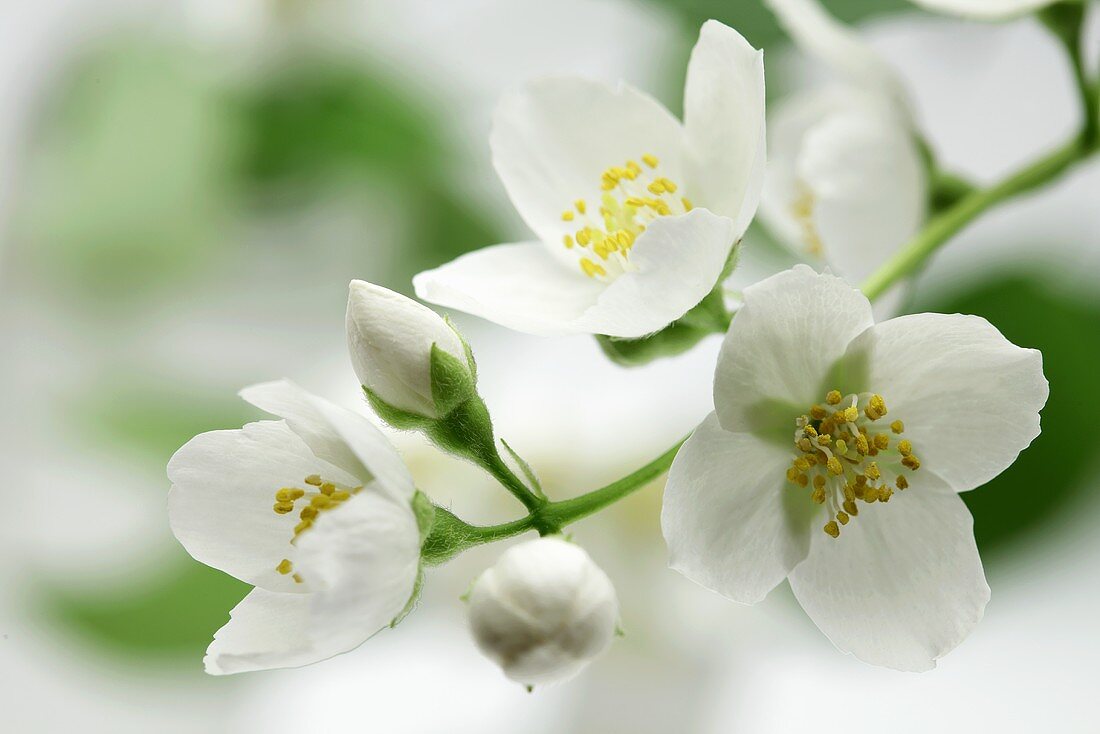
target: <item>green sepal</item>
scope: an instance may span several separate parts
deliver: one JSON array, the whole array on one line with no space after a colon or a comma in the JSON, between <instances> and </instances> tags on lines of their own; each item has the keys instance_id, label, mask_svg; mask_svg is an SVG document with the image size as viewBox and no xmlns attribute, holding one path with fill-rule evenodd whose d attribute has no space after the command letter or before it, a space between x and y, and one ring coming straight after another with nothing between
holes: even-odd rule
<instances>
[{"instance_id":1,"label":"green sepal","mask_svg":"<svg viewBox=\"0 0 1100 734\"><path fill-rule=\"evenodd\" d=\"M597 340L603 352L613 361L623 366L631 367L644 365L658 358L672 356L688 351L704 338L715 333L722 333L728 329L731 317L725 306L720 284L682 317L658 332L638 339L625 339L598 335Z\"/></svg>"},{"instance_id":2,"label":"green sepal","mask_svg":"<svg viewBox=\"0 0 1100 734\"><path fill-rule=\"evenodd\" d=\"M425 422L422 427L423 432L440 448L452 454L468 459L481 466L490 466L494 461L498 462L491 419L487 406L476 393L454 406L451 410L437 419Z\"/></svg>"},{"instance_id":3,"label":"green sepal","mask_svg":"<svg viewBox=\"0 0 1100 734\"><path fill-rule=\"evenodd\" d=\"M423 547L426 540L430 535L434 523L436 508L426 494L417 490L411 500L411 504L418 528L423 556ZM419 602L425 578L423 557L422 556L418 569L417 575L411 595L405 606L390 623L391 628L396 626L415 609Z\"/></svg>"},{"instance_id":4,"label":"green sepal","mask_svg":"<svg viewBox=\"0 0 1100 734\"><path fill-rule=\"evenodd\" d=\"M423 541L421 549L421 560L424 565L433 566L442 564L477 543L470 533L471 526L443 507L435 507L433 525L430 533Z\"/></svg>"},{"instance_id":5,"label":"green sepal","mask_svg":"<svg viewBox=\"0 0 1100 734\"><path fill-rule=\"evenodd\" d=\"M504 447L508 453L520 468L525 477L528 481L531 488L539 497L546 499L546 495L537 476L532 468L504 439L500 439L500 442Z\"/></svg>"},{"instance_id":6,"label":"green sepal","mask_svg":"<svg viewBox=\"0 0 1100 734\"><path fill-rule=\"evenodd\" d=\"M430 370L432 397L438 415L445 416L450 413L460 404L477 397L476 382L468 364L433 343L430 358Z\"/></svg>"},{"instance_id":7,"label":"green sepal","mask_svg":"<svg viewBox=\"0 0 1100 734\"><path fill-rule=\"evenodd\" d=\"M417 489L411 502L412 507L417 523L422 545L431 532L435 519L436 508L427 495Z\"/></svg>"},{"instance_id":8,"label":"green sepal","mask_svg":"<svg viewBox=\"0 0 1100 734\"><path fill-rule=\"evenodd\" d=\"M477 379L477 366L472 349L462 333L458 329L448 315L443 317L446 324L449 326L459 339L464 349L470 372L475 382Z\"/></svg>"},{"instance_id":9,"label":"green sepal","mask_svg":"<svg viewBox=\"0 0 1100 734\"><path fill-rule=\"evenodd\" d=\"M371 407L377 415L394 428L405 430L423 429L432 419L419 414L394 407L385 401L369 388L363 385L363 390Z\"/></svg>"},{"instance_id":10,"label":"green sepal","mask_svg":"<svg viewBox=\"0 0 1100 734\"><path fill-rule=\"evenodd\" d=\"M418 606L425 578L424 567L422 563L418 569L412 593L404 608L398 614L389 624L390 628L396 627L400 623Z\"/></svg>"}]
</instances>

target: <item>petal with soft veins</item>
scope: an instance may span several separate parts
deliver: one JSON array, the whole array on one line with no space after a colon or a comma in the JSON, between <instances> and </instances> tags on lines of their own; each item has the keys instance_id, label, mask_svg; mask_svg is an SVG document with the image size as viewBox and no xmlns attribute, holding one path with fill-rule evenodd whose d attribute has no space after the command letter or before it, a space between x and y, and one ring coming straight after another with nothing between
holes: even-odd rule
<instances>
[{"instance_id":1,"label":"petal with soft veins","mask_svg":"<svg viewBox=\"0 0 1100 734\"><path fill-rule=\"evenodd\" d=\"M599 206L601 175L609 166L622 166L647 154L659 158L659 174L682 184L680 157L684 132L678 120L653 98L625 84L612 86L579 78L549 78L530 83L503 98L495 113L490 141L494 165L518 212L555 256L571 261L573 256L561 246L562 237L577 230L575 223L562 221L562 211L570 209L576 199L584 199L593 210Z\"/></svg>"},{"instance_id":2,"label":"petal with soft veins","mask_svg":"<svg viewBox=\"0 0 1100 734\"><path fill-rule=\"evenodd\" d=\"M844 360L853 366L851 371L864 374L865 388L883 395L890 413L885 420L900 419L922 465L948 482L955 491L967 491L987 482L1006 469L1040 432L1040 412L1050 392L1042 368L1042 355L1036 350L1017 347L982 317L925 313L899 317L876 325L852 343Z\"/></svg>"},{"instance_id":3,"label":"petal with soft veins","mask_svg":"<svg viewBox=\"0 0 1100 734\"><path fill-rule=\"evenodd\" d=\"M936 490L926 486L895 493L889 503L862 507L859 516L844 526L838 539L816 531L808 558L796 567L790 577L791 589L809 616L840 650L849 652L865 662L905 671L923 671L935 667L935 661L958 645L981 619L990 594L974 538L972 517L960 498L944 488Z\"/></svg>"},{"instance_id":4,"label":"petal with soft veins","mask_svg":"<svg viewBox=\"0 0 1100 734\"><path fill-rule=\"evenodd\" d=\"M670 566L697 583L735 601L750 604L760 601L806 557L810 544L810 523L819 508L809 501L808 493L786 483L785 472L793 453L748 433L732 433L722 430L713 412L695 431L677 455L669 473L663 499L661 526L670 553Z\"/></svg>"},{"instance_id":5,"label":"petal with soft veins","mask_svg":"<svg viewBox=\"0 0 1100 734\"><path fill-rule=\"evenodd\" d=\"M734 220L734 238L741 238L755 214L763 182L766 142L763 52L753 48L737 31L713 20L703 24L689 63L685 87L686 177L689 192L695 203Z\"/></svg>"},{"instance_id":6,"label":"petal with soft veins","mask_svg":"<svg viewBox=\"0 0 1100 734\"><path fill-rule=\"evenodd\" d=\"M797 266L744 289L742 306L733 320L720 352L715 376L714 397L717 416L723 428L729 431L793 432L795 418L824 397L826 378L853 338L873 324L870 302L861 294L836 276L816 273L806 265Z\"/></svg>"}]
</instances>

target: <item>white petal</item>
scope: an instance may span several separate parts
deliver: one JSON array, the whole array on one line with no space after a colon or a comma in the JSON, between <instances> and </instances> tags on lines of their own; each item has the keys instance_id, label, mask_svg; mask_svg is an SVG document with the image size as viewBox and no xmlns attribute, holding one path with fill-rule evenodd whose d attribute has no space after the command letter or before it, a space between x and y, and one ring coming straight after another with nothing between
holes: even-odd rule
<instances>
[{"instance_id":1,"label":"white petal","mask_svg":"<svg viewBox=\"0 0 1100 734\"><path fill-rule=\"evenodd\" d=\"M466 360L465 349L457 333L435 312L411 299L380 286L360 280L350 282L346 321L347 342L353 367L362 385L368 388L391 406L432 418L437 418L431 387L431 349L436 346L462 361Z\"/></svg>"},{"instance_id":2,"label":"white petal","mask_svg":"<svg viewBox=\"0 0 1100 734\"><path fill-rule=\"evenodd\" d=\"M719 355L714 390L716 413L723 428L730 431L774 430L793 431L793 420L821 398L830 387L824 385L830 369L843 354L849 342L873 323L870 304L863 295L835 276L815 273L809 266L800 265L746 288L743 294L744 304L734 318Z\"/></svg>"},{"instance_id":3,"label":"white petal","mask_svg":"<svg viewBox=\"0 0 1100 734\"><path fill-rule=\"evenodd\" d=\"M572 261L572 255L560 246L563 236L577 228L560 218L564 210L569 210L576 199L585 199L591 207L600 201L601 174L608 166L621 166L648 153L659 158L661 174L681 184L681 152L683 135L681 125L658 101L624 83L616 87L577 78L552 78L533 82L503 98L495 113L490 142L495 167L517 210L540 239L549 245L554 255Z\"/></svg>"},{"instance_id":4,"label":"white petal","mask_svg":"<svg viewBox=\"0 0 1100 734\"><path fill-rule=\"evenodd\" d=\"M623 274L607 286L594 305L577 322L585 332L628 338L637 338L659 330L681 317L704 298L717 284L736 239L734 223L730 218L717 216L704 209L696 209L684 215L657 218L636 241L630 253L630 263L636 270Z\"/></svg>"},{"instance_id":5,"label":"white petal","mask_svg":"<svg viewBox=\"0 0 1100 734\"><path fill-rule=\"evenodd\" d=\"M365 482L371 475L356 455L323 415L316 408L313 401L319 400L289 380L278 380L254 385L242 389L239 393L244 400L266 412L284 419L289 427L308 445L315 455Z\"/></svg>"},{"instance_id":6,"label":"white petal","mask_svg":"<svg viewBox=\"0 0 1100 734\"><path fill-rule=\"evenodd\" d=\"M851 344L848 359L866 373L865 388L884 395L891 419L901 419L923 470L935 472L959 492L982 485L1007 468L1040 432L1039 410L1045 405L1049 390L1042 368L1042 355L1036 350L1016 347L985 319L975 316L932 314L916 314L879 323Z\"/></svg>"},{"instance_id":7,"label":"white petal","mask_svg":"<svg viewBox=\"0 0 1100 734\"><path fill-rule=\"evenodd\" d=\"M204 660L208 674L227 674L274 668L295 667L315 663L356 648L393 620L409 600L419 568L419 533L410 506L366 489L338 509L324 513L298 541L301 548L295 567L318 592L305 594L276 593L256 588L233 609L230 622L217 632Z\"/></svg>"},{"instance_id":8,"label":"white petal","mask_svg":"<svg viewBox=\"0 0 1100 734\"><path fill-rule=\"evenodd\" d=\"M1024 15L1053 4L1056 0L911 0L917 5L928 10L982 20L999 20Z\"/></svg>"},{"instance_id":9,"label":"white petal","mask_svg":"<svg viewBox=\"0 0 1100 734\"><path fill-rule=\"evenodd\" d=\"M845 81L889 101L907 119L911 118L908 96L896 72L855 31L829 15L817 0L765 0L787 33L802 51L822 62Z\"/></svg>"},{"instance_id":10,"label":"white petal","mask_svg":"<svg viewBox=\"0 0 1100 734\"><path fill-rule=\"evenodd\" d=\"M664 493L661 525L670 555L670 566L697 583L735 601L750 604L759 602L806 557L810 544L812 518L819 508L808 501L806 493L794 491L785 481L785 471L792 458L791 452L748 433L733 433L722 430L713 412L695 431L677 455L670 471Z\"/></svg>"},{"instance_id":11,"label":"white petal","mask_svg":"<svg viewBox=\"0 0 1100 734\"><path fill-rule=\"evenodd\" d=\"M496 246L469 253L437 269L418 274L413 281L418 296L426 301L468 312L520 331L541 335L556 335L586 333L635 338L660 330L695 306L716 285L734 242L732 220L697 208L684 215L657 218L635 242L629 258L635 270L621 275L609 285L587 277L577 268L563 265L535 243Z\"/></svg>"},{"instance_id":12,"label":"white petal","mask_svg":"<svg viewBox=\"0 0 1100 734\"><path fill-rule=\"evenodd\" d=\"M241 396L255 406L285 419L290 427L318 457L343 469L357 479L356 485L364 484L374 478L378 485L399 498L410 499L415 491L411 475L394 447L367 417L335 405L304 390L289 380L281 380L251 386L241 391Z\"/></svg>"},{"instance_id":13,"label":"white petal","mask_svg":"<svg viewBox=\"0 0 1100 734\"><path fill-rule=\"evenodd\" d=\"M274 668L303 665L317 661L308 639L310 598L311 594L293 594L273 592L256 587L232 610L230 621L216 632L204 659L205 671L214 676Z\"/></svg>"},{"instance_id":14,"label":"white petal","mask_svg":"<svg viewBox=\"0 0 1100 734\"><path fill-rule=\"evenodd\" d=\"M413 280L417 296L426 301L472 314L518 331L545 336L579 333L583 331L577 323L582 314L597 301L605 285L586 276L574 265L568 266L551 255L540 242L491 246L466 254L438 268L420 273Z\"/></svg>"},{"instance_id":15,"label":"white petal","mask_svg":"<svg viewBox=\"0 0 1100 734\"><path fill-rule=\"evenodd\" d=\"M300 537L296 569L312 587L321 589L314 594L311 610L311 638L316 649L326 657L353 649L394 620L410 600L419 570L420 554L419 528L410 504L373 491L369 487L335 510L322 514L313 527Z\"/></svg>"},{"instance_id":16,"label":"white petal","mask_svg":"<svg viewBox=\"0 0 1100 734\"><path fill-rule=\"evenodd\" d=\"M861 96L850 87L834 85L810 92L796 94L779 102L769 110L768 123L769 145L767 167L760 208L760 217L775 236L794 251L807 258L809 244L805 241L803 225L795 215L795 204L800 194L797 165L805 134L813 127L828 116L851 108L852 98Z\"/></svg>"},{"instance_id":17,"label":"white petal","mask_svg":"<svg viewBox=\"0 0 1100 734\"><path fill-rule=\"evenodd\" d=\"M937 659L959 645L981 618L990 595L974 539L972 517L960 497L948 491L914 487L895 494L888 504L863 505L860 515L844 526L837 540L816 531L809 557L790 575L791 587L805 611L838 648L866 662L902 670L921 671L933 668Z\"/></svg>"},{"instance_id":18,"label":"white petal","mask_svg":"<svg viewBox=\"0 0 1100 734\"><path fill-rule=\"evenodd\" d=\"M403 501L411 500L415 492L415 486L409 470L393 445L368 418L313 396L308 396L314 407L366 467L368 477L373 478L372 486L374 490L388 495L392 498Z\"/></svg>"},{"instance_id":19,"label":"white petal","mask_svg":"<svg viewBox=\"0 0 1100 734\"><path fill-rule=\"evenodd\" d=\"M246 425L243 429L208 432L195 437L176 452L168 464L168 475L173 485L168 496L169 521L175 536L195 559L252 584L276 591L302 592L308 589L274 570L283 559L295 560L298 551L291 543L294 527L299 520L296 513L281 515L274 512L275 492L284 487L306 487L302 481L311 474L319 474L327 480L355 486L357 478L316 457L304 441L283 422L265 421Z\"/></svg>"},{"instance_id":20,"label":"white petal","mask_svg":"<svg viewBox=\"0 0 1100 734\"><path fill-rule=\"evenodd\" d=\"M714 20L708 20L701 28L699 39L692 52L685 87L684 109L687 153L687 176L695 203L734 220L734 236L740 238L753 218L759 201L763 181L766 143L763 52L755 49L736 31Z\"/></svg>"},{"instance_id":21,"label":"white petal","mask_svg":"<svg viewBox=\"0 0 1100 734\"><path fill-rule=\"evenodd\" d=\"M811 221L821 242L826 261L848 282L859 283L890 257L918 231L926 215L927 183L924 167L908 129L900 125L897 116L868 112L831 115L805 134L797 166L798 174L813 202Z\"/></svg>"}]
</instances>

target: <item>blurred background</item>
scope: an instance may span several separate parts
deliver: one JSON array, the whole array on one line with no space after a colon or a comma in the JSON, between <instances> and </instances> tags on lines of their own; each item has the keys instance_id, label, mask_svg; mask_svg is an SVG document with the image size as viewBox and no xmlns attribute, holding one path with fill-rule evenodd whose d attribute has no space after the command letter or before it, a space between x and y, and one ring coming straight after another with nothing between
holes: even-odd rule
<instances>
[{"instance_id":1,"label":"blurred background","mask_svg":"<svg viewBox=\"0 0 1100 734\"><path fill-rule=\"evenodd\" d=\"M339 403L361 405L344 346L343 315L348 280L357 276L409 293L411 275L471 249L525 235L488 163L490 111L501 92L532 76L566 72L641 85L678 111L688 51L703 19L720 18L766 50L769 96L778 99L800 85L806 71L759 0L55 0L4 5L0 15L0 466L4 483L0 577L0 710L11 732L602 732L782 732L806 725L817 731L1095 730L1093 661L1099 654L1100 442L1094 442L1100 362L1100 159L1080 167L1054 186L995 212L952 242L920 278L917 309L982 314L1017 344L1042 349L1051 389L1042 435L1008 472L967 496L993 595L983 624L933 672L917 676L873 668L838 653L803 614L784 585L757 607L734 606L666 569L657 486L573 528L619 588L626 636L575 681L528 694L478 655L467 635L459 596L504 546L481 547L430 573L422 606L396 630L384 632L353 653L304 669L214 679L202 673L201 653L247 587L190 559L166 527L164 466L171 453L198 431L239 426L259 415L234 396L243 385L284 376ZM685 356L627 372L608 364L590 338L534 339L459 316L479 358L483 389L499 428L559 498L594 488L658 454L709 411L716 336ZM985 182L1066 139L1079 120L1069 74L1056 44L1031 20L984 26L922 14L903 0L834 0L826 5L861 29L909 82L925 133L946 167ZM514 503L476 470L442 457L413 437L395 436L422 489L469 520L488 523L514 517ZM767 234L754 226L746 246L767 247Z\"/></svg>"}]
</instances>

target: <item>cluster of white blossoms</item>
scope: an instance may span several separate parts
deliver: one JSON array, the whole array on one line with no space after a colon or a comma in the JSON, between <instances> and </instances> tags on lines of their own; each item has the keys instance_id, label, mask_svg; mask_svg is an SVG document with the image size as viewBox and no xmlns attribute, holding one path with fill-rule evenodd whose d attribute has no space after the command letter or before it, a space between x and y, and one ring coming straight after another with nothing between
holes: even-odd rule
<instances>
[{"instance_id":1,"label":"cluster of white blossoms","mask_svg":"<svg viewBox=\"0 0 1100 734\"><path fill-rule=\"evenodd\" d=\"M756 603L785 578L808 614L838 648L872 664L923 671L960 642L980 619L989 596L969 514L958 493L979 487L1004 471L1038 434L1048 390L1039 352L1011 345L990 323L976 316L919 314L875 322L870 301L850 284L870 274L920 229L927 215L930 173L902 84L857 37L810 0L767 0L792 37L837 77L833 85L783 102L771 124L772 156L765 173L764 59L736 31L712 20L703 25L688 67L682 123L640 90L573 79L540 80L503 99L490 138L496 171L538 241L489 247L414 278L419 297L534 334L586 333L626 343L664 344L665 352L637 352L643 360L689 347L683 329L725 334L714 377L714 409L678 451L609 486L559 503L549 500L531 467L495 436L469 345L448 320L402 295L363 281L351 282L346 322L351 364L371 408L394 428L421 431L440 448L482 466L526 507L525 518L493 527L471 526L418 491L401 457L368 417L318 399L285 380L246 388L241 397L277 418L199 435L180 449L168 464L170 525L193 557L254 585L209 646L205 669L214 674L303 665L351 650L414 609L427 570L471 546L535 530L543 537L512 547L475 581L466 599L474 642L509 678L529 686L567 680L607 648L617 630L619 607L612 583L579 545L560 536L562 527L617 500L671 464L661 519L673 569L736 602ZM726 304L721 293L762 195L764 220L804 263L743 287L736 304ZM1037 8L1035 0L920 0L961 14L1005 17Z\"/></svg>"}]
</instances>

